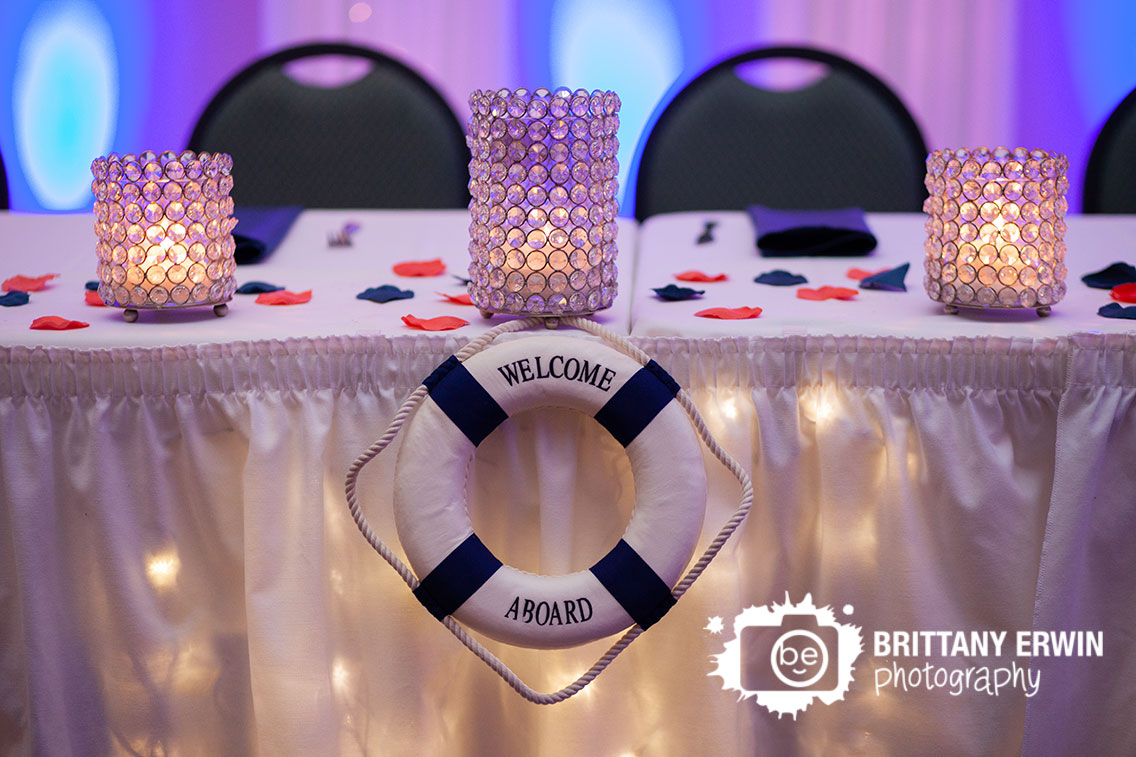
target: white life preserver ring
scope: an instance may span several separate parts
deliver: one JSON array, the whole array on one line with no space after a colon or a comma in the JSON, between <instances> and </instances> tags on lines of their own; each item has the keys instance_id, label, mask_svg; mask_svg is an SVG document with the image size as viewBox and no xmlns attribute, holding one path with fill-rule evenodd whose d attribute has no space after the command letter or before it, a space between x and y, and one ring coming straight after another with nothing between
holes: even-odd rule
<instances>
[{"instance_id":1,"label":"white life preserver ring","mask_svg":"<svg viewBox=\"0 0 1136 757\"><path fill-rule=\"evenodd\" d=\"M512 340L477 353L462 362L451 356L424 383L430 391L407 426L396 464L394 494L396 526L403 549L421 582L414 594L438 620L448 615L489 636L514 645L539 648L568 647L608 636L636 624L646 629L675 603L671 590L681 576L700 535L706 500L706 477L700 445L685 411L676 398L680 387L652 360L646 366L594 339L554 336ZM635 484L636 499L626 531L615 547L589 569L565 575L537 575L502 564L474 534L466 500L466 476L476 446L508 416L541 407L567 407L590 414L626 448Z\"/></svg>"}]
</instances>

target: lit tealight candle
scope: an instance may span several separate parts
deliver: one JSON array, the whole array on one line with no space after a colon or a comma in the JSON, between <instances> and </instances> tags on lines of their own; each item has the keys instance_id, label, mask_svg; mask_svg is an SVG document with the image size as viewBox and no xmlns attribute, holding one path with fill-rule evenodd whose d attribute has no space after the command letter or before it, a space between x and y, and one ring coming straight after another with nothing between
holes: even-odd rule
<instances>
[{"instance_id":1,"label":"lit tealight candle","mask_svg":"<svg viewBox=\"0 0 1136 757\"><path fill-rule=\"evenodd\" d=\"M924 287L932 299L944 303L947 312L956 312L960 306L991 308L1037 308L1039 315L1047 315L1052 305L1064 298L1066 273L1064 244L1068 163L1064 155L1037 150L999 148L993 151L982 148L974 150L941 150L928 155L926 184L929 194L924 207L928 214Z\"/></svg>"},{"instance_id":2,"label":"lit tealight candle","mask_svg":"<svg viewBox=\"0 0 1136 757\"><path fill-rule=\"evenodd\" d=\"M99 294L105 304L124 308L127 320L137 319L137 310L212 305L220 316L235 289L234 241L231 232L237 221L233 217L231 158L226 155L186 151L179 155L172 152L100 157L92 163L95 225L97 239Z\"/></svg>"},{"instance_id":3,"label":"lit tealight candle","mask_svg":"<svg viewBox=\"0 0 1136 757\"><path fill-rule=\"evenodd\" d=\"M471 192L470 297L484 314L503 313L552 316L588 314L611 306L616 290L617 139L619 100L615 93L540 89L473 93L470 99Z\"/></svg>"}]
</instances>

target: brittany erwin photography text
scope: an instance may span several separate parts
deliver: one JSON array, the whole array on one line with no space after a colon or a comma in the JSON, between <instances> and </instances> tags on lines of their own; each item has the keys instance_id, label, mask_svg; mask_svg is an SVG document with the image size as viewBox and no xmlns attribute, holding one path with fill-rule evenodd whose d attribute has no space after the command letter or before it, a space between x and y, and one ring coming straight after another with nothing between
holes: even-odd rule
<instances>
[{"instance_id":1,"label":"brittany erwin photography text","mask_svg":"<svg viewBox=\"0 0 1136 757\"><path fill-rule=\"evenodd\" d=\"M1101 657L1103 653L1103 631L1048 631L1019 631L1012 635L1005 631L875 631L874 636L874 657L890 659L890 663L875 668L875 689L878 697L882 689L889 687L904 691L916 689L943 690L956 697L967 691L996 696L1007 690L1021 691L1028 697L1035 695L1041 686L1041 670L1030 670L1028 662L1031 657ZM966 659L1013 656L1009 665L949 666L930 662L908 665L900 661L915 658L961 658Z\"/></svg>"}]
</instances>

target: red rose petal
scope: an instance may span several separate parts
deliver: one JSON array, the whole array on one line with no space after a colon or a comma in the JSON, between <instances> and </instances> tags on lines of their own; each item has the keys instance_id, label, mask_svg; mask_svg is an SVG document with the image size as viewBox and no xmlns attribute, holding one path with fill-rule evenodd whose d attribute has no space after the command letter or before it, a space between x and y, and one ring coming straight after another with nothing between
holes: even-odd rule
<instances>
[{"instance_id":1,"label":"red rose petal","mask_svg":"<svg viewBox=\"0 0 1136 757\"><path fill-rule=\"evenodd\" d=\"M37 277L29 277L21 275L16 275L5 280L0 287L4 291L17 291L30 292L43 290L46 286L46 282L59 276L59 274L47 274Z\"/></svg>"},{"instance_id":2,"label":"red rose petal","mask_svg":"<svg viewBox=\"0 0 1136 757\"><path fill-rule=\"evenodd\" d=\"M442 316L423 319L409 314L402 317L402 320L408 327L428 331L444 331L453 330L468 325L469 322L457 317L447 316Z\"/></svg>"},{"instance_id":3,"label":"red rose petal","mask_svg":"<svg viewBox=\"0 0 1136 757\"><path fill-rule=\"evenodd\" d=\"M1109 295L1116 301L1127 303L1136 303L1136 282L1122 284L1112 288Z\"/></svg>"},{"instance_id":4,"label":"red rose petal","mask_svg":"<svg viewBox=\"0 0 1136 757\"><path fill-rule=\"evenodd\" d=\"M844 287L823 286L819 289L831 298L842 300L850 300L856 297L859 292L855 289Z\"/></svg>"},{"instance_id":5,"label":"red rose petal","mask_svg":"<svg viewBox=\"0 0 1136 757\"><path fill-rule=\"evenodd\" d=\"M85 291L85 301L87 305L100 307L105 306L105 304L99 295L97 291Z\"/></svg>"},{"instance_id":6,"label":"red rose petal","mask_svg":"<svg viewBox=\"0 0 1136 757\"><path fill-rule=\"evenodd\" d=\"M738 307L734 308L718 307L697 311L694 316L727 320L746 319L757 318L762 312L762 308L758 307Z\"/></svg>"},{"instance_id":7,"label":"red rose petal","mask_svg":"<svg viewBox=\"0 0 1136 757\"><path fill-rule=\"evenodd\" d=\"M70 320L57 316L44 316L34 319L30 328L36 330L65 330L85 328L90 325L85 322Z\"/></svg>"},{"instance_id":8,"label":"red rose petal","mask_svg":"<svg viewBox=\"0 0 1136 757\"><path fill-rule=\"evenodd\" d=\"M436 293L447 301L453 304L471 306L473 304L470 299L470 295L466 293L455 295L439 292Z\"/></svg>"},{"instance_id":9,"label":"red rose petal","mask_svg":"<svg viewBox=\"0 0 1136 757\"><path fill-rule=\"evenodd\" d=\"M675 278L680 281L697 282L717 282L726 281L728 278L727 274L723 273L711 276L701 271L695 270L690 270L675 274Z\"/></svg>"},{"instance_id":10,"label":"red rose petal","mask_svg":"<svg viewBox=\"0 0 1136 757\"><path fill-rule=\"evenodd\" d=\"M885 268L875 271L870 271L856 267L851 267L846 273L847 278L859 281L870 276L890 270L890 268Z\"/></svg>"},{"instance_id":11,"label":"red rose petal","mask_svg":"<svg viewBox=\"0 0 1136 757\"><path fill-rule=\"evenodd\" d=\"M441 259L435 259L423 261L411 261L401 262L394 265L392 270L396 275L411 277L421 277L438 276L445 272L446 268Z\"/></svg>"},{"instance_id":12,"label":"red rose petal","mask_svg":"<svg viewBox=\"0 0 1136 757\"><path fill-rule=\"evenodd\" d=\"M259 294L255 301L257 304L268 305L291 305L307 303L311 300L312 294L312 290L308 290L300 293L296 293L286 290L279 290Z\"/></svg>"},{"instance_id":13,"label":"red rose petal","mask_svg":"<svg viewBox=\"0 0 1136 757\"><path fill-rule=\"evenodd\" d=\"M823 286L816 289L804 288L804 287L797 289L797 297L801 299L818 301L832 299L849 300L853 298L858 294L857 290L844 287Z\"/></svg>"}]
</instances>

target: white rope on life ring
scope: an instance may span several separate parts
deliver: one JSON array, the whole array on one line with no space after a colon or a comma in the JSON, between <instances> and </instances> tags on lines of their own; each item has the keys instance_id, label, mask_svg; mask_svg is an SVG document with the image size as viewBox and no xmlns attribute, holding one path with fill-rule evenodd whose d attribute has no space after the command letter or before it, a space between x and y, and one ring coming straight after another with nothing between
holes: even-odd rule
<instances>
[{"instance_id":1,"label":"white rope on life ring","mask_svg":"<svg viewBox=\"0 0 1136 757\"><path fill-rule=\"evenodd\" d=\"M513 340L460 361L451 357L424 382L430 392L407 426L395 468L394 506L398 537L421 584L414 594L438 620L449 615L497 640L537 649L567 647L599 639L635 625L650 627L675 603L671 591L689 561L701 531L706 501L706 477L700 444L681 405L675 399L680 387L653 360L645 366L599 341L564 335ZM479 539L471 525L466 496L466 478L476 446L509 416L543 407L566 407L592 416L626 449L635 483L636 501L624 536L592 568L565 575L537 575L501 563Z\"/></svg>"},{"instance_id":2,"label":"white rope on life ring","mask_svg":"<svg viewBox=\"0 0 1136 757\"><path fill-rule=\"evenodd\" d=\"M526 700L539 704L555 704L574 696L598 676L645 629L638 625L632 626L585 672L569 684L554 692L540 692L527 685L503 662L473 637L452 616L446 615L441 621L458 639ZM749 474L716 442L697 408L686 393L680 390L675 398L686 412L699 436L711 452L741 484L741 498L738 506L695 562L670 593L676 601L691 587L746 517L752 505L753 489ZM415 389L398 410L385 433L356 459L348 470L345 483L346 500L353 519L367 541L396 571L412 590L419 590L420 583L411 570L373 531L359 505L356 493L358 476L363 467L389 446L410 415L427 396L429 388L424 384ZM596 335L644 367L651 362L650 358L626 339L590 320L567 316L561 322ZM453 356L458 362L463 361L478 353L500 335L523 330L544 323L540 317L504 322L473 340Z\"/></svg>"}]
</instances>

